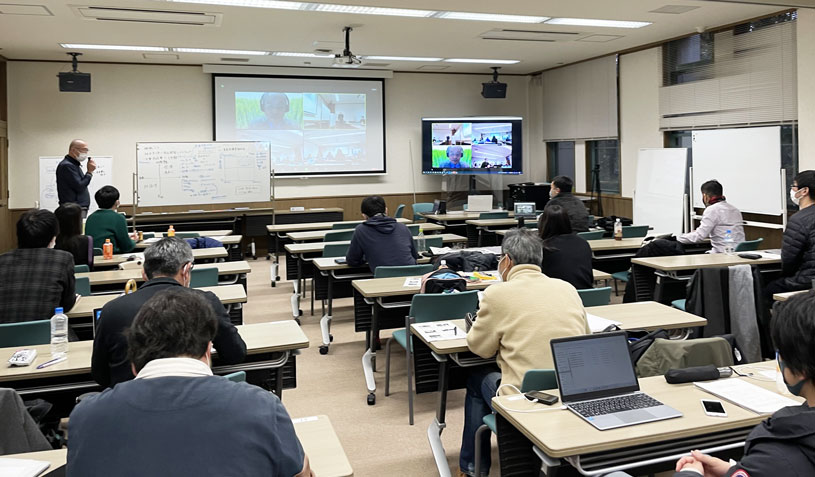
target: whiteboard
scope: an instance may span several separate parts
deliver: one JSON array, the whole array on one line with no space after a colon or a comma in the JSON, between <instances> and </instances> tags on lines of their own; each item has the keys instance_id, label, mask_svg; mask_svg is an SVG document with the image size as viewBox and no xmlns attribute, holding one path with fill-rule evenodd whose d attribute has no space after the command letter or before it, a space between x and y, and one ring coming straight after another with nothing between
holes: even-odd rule
<instances>
[{"instance_id":1,"label":"whiteboard","mask_svg":"<svg viewBox=\"0 0 815 477\"><path fill-rule=\"evenodd\" d=\"M780 126L769 127L692 131L693 163L693 205L697 208L704 208L699 187L706 181L716 179L722 184L725 195L729 203L744 212L774 215L781 215L783 211L781 177L781 149Z\"/></svg>"},{"instance_id":2,"label":"whiteboard","mask_svg":"<svg viewBox=\"0 0 815 477\"><path fill-rule=\"evenodd\" d=\"M265 142L208 142L204 143L137 143L138 206L154 206L268 201L271 195L270 176L270 145Z\"/></svg>"},{"instance_id":3,"label":"whiteboard","mask_svg":"<svg viewBox=\"0 0 815 477\"><path fill-rule=\"evenodd\" d=\"M64 156L41 156L39 159L39 207L43 209L54 211L58 206L58 196L56 182L56 169L58 165L64 158ZM96 192L105 185L112 185L113 165L113 156L91 156L96 163L97 168L94 172L88 188L90 199L89 214L98 208L94 198Z\"/></svg>"},{"instance_id":4,"label":"whiteboard","mask_svg":"<svg viewBox=\"0 0 815 477\"><path fill-rule=\"evenodd\" d=\"M638 157L636 183L633 204L633 220L635 225L650 225L656 233L677 233L683 231L683 217L684 211L683 202L686 189L685 181L687 169L687 148L639 149Z\"/></svg>"}]
</instances>

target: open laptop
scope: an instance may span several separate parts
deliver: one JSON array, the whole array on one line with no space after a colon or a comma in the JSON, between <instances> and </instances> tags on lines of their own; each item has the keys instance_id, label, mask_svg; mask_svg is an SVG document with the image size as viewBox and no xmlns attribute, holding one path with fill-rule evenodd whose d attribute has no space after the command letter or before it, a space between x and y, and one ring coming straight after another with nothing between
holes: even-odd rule
<instances>
[{"instance_id":1,"label":"open laptop","mask_svg":"<svg viewBox=\"0 0 815 477\"><path fill-rule=\"evenodd\" d=\"M514 202L514 215L516 218L533 219L537 219L536 208L535 210L536 204L533 202Z\"/></svg>"},{"instance_id":2,"label":"open laptop","mask_svg":"<svg viewBox=\"0 0 815 477\"><path fill-rule=\"evenodd\" d=\"M557 339L551 340L550 344L562 402L573 412L600 430L608 429L679 417L682 413L641 392L630 355L625 332L613 332Z\"/></svg>"},{"instance_id":3,"label":"open laptop","mask_svg":"<svg viewBox=\"0 0 815 477\"><path fill-rule=\"evenodd\" d=\"M468 195L468 205L467 210L470 212L487 212L492 210L493 199L493 195Z\"/></svg>"}]
</instances>

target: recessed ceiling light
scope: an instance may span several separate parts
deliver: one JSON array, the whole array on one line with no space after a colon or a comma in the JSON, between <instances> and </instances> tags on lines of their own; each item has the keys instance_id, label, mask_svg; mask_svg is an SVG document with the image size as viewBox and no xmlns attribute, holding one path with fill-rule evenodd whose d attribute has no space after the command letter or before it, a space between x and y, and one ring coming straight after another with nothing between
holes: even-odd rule
<instances>
[{"instance_id":1,"label":"recessed ceiling light","mask_svg":"<svg viewBox=\"0 0 815 477\"><path fill-rule=\"evenodd\" d=\"M219 54L252 55L261 56L270 54L266 51L248 50L217 49L195 48L173 48L173 51L183 53Z\"/></svg>"},{"instance_id":2,"label":"recessed ceiling light","mask_svg":"<svg viewBox=\"0 0 815 477\"><path fill-rule=\"evenodd\" d=\"M626 21L594 19L566 18L553 18L545 22L547 24L561 25L582 26L607 27L614 28L639 28L647 26L652 22Z\"/></svg>"},{"instance_id":3,"label":"recessed ceiling light","mask_svg":"<svg viewBox=\"0 0 815 477\"><path fill-rule=\"evenodd\" d=\"M300 2L269 0L165 0L170 2L191 3L196 3L217 5L253 7L292 10L302 10L307 4Z\"/></svg>"},{"instance_id":4,"label":"recessed ceiling light","mask_svg":"<svg viewBox=\"0 0 815 477\"><path fill-rule=\"evenodd\" d=\"M115 45L89 44L68 44L60 43L60 46L67 49L85 49L108 50L137 51L149 51L160 52L169 51L169 48L164 47L146 46Z\"/></svg>"},{"instance_id":5,"label":"recessed ceiling light","mask_svg":"<svg viewBox=\"0 0 815 477\"><path fill-rule=\"evenodd\" d=\"M456 63L472 63L495 64L516 64L520 62L520 60L508 60L486 59L480 59L458 58L449 58L444 60L445 62Z\"/></svg>"},{"instance_id":6,"label":"recessed ceiling light","mask_svg":"<svg viewBox=\"0 0 815 477\"><path fill-rule=\"evenodd\" d=\"M435 62L442 61L442 58L426 57L412 57L390 56L370 56L366 55L363 57L367 60L399 61L407 61L430 62Z\"/></svg>"},{"instance_id":7,"label":"recessed ceiling light","mask_svg":"<svg viewBox=\"0 0 815 477\"><path fill-rule=\"evenodd\" d=\"M463 20L485 21L502 22L531 23L542 23L551 17L518 15L480 13L462 12L441 12L434 17L437 18Z\"/></svg>"},{"instance_id":8,"label":"recessed ceiling light","mask_svg":"<svg viewBox=\"0 0 815 477\"><path fill-rule=\"evenodd\" d=\"M423 10L377 7L348 5L326 4L314 4L313 8L309 8L310 10L326 12L376 15L414 17L428 17L436 13L435 11Z\"/></svg>"},{"instance_id":9,"label":"recessed ceiling light","mask_svg":"<svg viewBox=\"0 0 815 477\"><path fill-rule=\"evenodd\" d=\"M304 53L294 52L272 52L271 54L272 56L291 57L319 58L332 58L335 56L332 54Z\"/></svg>"}]
</instances>

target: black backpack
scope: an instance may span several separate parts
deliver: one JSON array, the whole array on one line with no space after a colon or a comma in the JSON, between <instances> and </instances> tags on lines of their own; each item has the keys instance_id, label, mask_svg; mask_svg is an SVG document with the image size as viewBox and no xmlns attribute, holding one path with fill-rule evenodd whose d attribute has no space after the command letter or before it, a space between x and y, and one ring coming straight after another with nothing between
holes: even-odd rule
<instances>
[{"instance_id":1,"label":"black backpack","mask_svg":"<svg viewBox=\"0 0 815 477\"><path fill-rule=\"evenodd\" d=\"M466 280L453 270L449 268L440 268L424 276L422 282L421 293L451 293L459 291L466 291Z\"/></svg>"}]
</instances>

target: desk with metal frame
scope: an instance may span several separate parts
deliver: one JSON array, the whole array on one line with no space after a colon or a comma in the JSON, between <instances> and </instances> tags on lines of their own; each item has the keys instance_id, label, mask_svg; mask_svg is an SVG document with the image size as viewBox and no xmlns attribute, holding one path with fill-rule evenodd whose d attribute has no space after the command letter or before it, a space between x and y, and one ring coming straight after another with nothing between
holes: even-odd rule
<instances>
[{"instance_id":1,"label":"desk with metal frame","mask_svg":"<svg viewBox=\"0 0 815 477\"><path fill-rule=\"evenodd\" d=\"M213 248L193 249L192 252L196 263L214 262L228 257L228 253L226 249L222 247L215 247ZM94 257L94 269L109 267L115 267L125 262L132 261L133 255L141 252L131 252L123 254L116 254L110 259L105 259L101 256Z\"/></svg>"},{"instance_id":2,"label":"desk with metal frame","mask_svg":"<svg viewBox=\"0 0 815 477\"><path fill-rule=\"evenodd\" d=\"M76 278L85 277L89 278L91 288L107 286L108 294L112 285L119 285L117 292L121 292L121 286L131 279L139 283L144 281L143 272L143 268L132 268L123 270L110 270L76 273ZM247 274L251 272L252 270L247 261L231 261L211 264L203 264L195 267L196 270L210 268L217 268L219 276L219 285L241 284L246 289ZM221 281L222 276L229 279Z\"/></svg>"}]
</instances>

